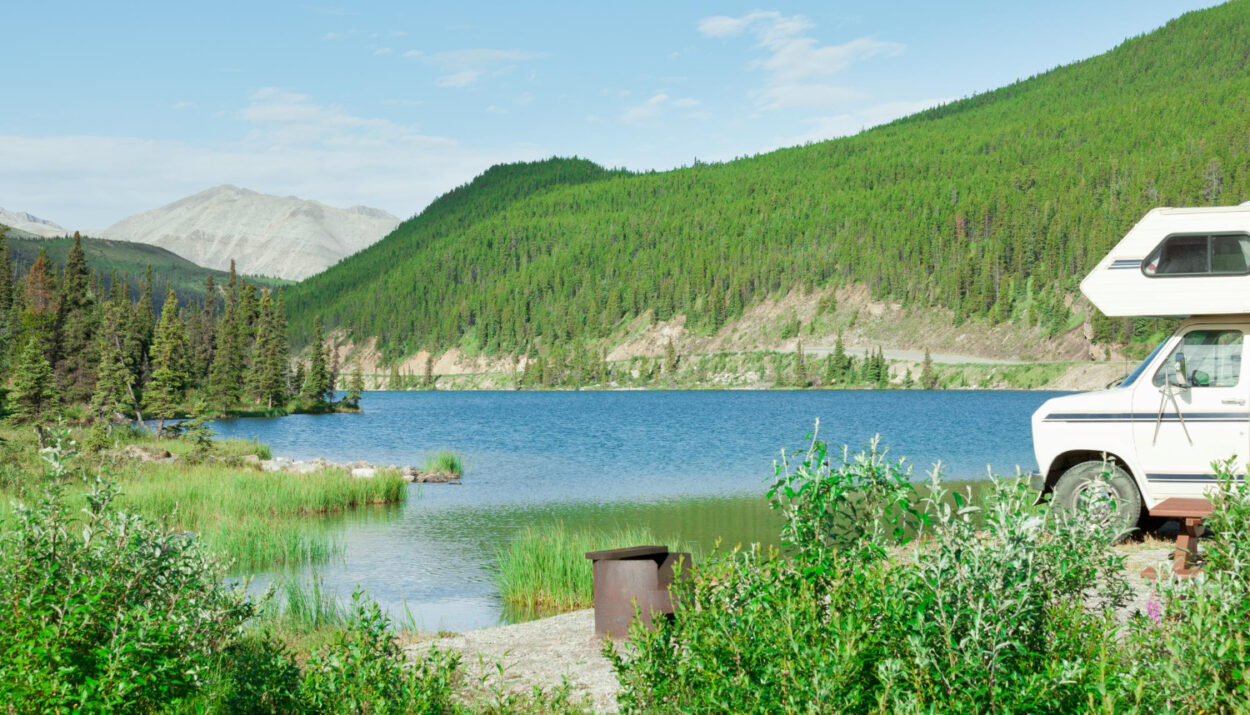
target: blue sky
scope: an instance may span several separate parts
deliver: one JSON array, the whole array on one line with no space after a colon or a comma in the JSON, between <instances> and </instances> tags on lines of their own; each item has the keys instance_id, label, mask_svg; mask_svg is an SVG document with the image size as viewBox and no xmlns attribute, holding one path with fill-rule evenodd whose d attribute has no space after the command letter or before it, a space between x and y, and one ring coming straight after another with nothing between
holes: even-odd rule
<instances>
[{"instance_id":1,"label":"blue sky","mask_svg":"<svg viewBox=\"0 0 1250 715\"><path fill-rule=\"evenodd\" d=\"M33 213L73 229L102 228L121 218L223 183L344 206L364 203L407 218L442 193L499 162L578 154L610 167L663 170L700 160L720 160L847 134L943 101L983 91L1092 55L1212 2L1177 0L999 2L827 2L443 3L383 2L353 5L329 2L107 3L7 2L1 7L0 82L8 102L0 117L0 207Z\"/></svg>"}]
</instances>

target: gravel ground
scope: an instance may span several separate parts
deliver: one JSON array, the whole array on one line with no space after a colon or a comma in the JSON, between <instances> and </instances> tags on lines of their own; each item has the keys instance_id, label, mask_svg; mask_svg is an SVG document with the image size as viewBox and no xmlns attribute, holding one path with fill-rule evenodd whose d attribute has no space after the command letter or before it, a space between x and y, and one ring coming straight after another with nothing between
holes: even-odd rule
<instances>
[{"instance_id":1,"label":"gravel ground","mask_svg":"<svg viewBox=\"0 0 1250 715\"><path fill-rule=\"evenodd\" d=\"M587 697L597 713L616 713L617 682L609 663L600 653L601 641L594 634L593 610L588 609L519 624L477 630L421 642L407 646L409 654L418 654L432 646L460 651L469 683L495 675L497 663L503 666L504 685L511 690L528 691L535 685L546 689L559 686L566 675L576 698Z\"/></svg>"}]
</instances>

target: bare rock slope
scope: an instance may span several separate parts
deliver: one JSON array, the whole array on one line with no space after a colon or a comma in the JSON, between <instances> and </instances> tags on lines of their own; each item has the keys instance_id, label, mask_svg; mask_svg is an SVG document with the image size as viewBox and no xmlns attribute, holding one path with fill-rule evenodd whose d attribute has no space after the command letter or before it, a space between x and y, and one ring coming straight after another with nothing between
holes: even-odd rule
<instances>
[{"instance_id":1,"label":"bare rock slope","mask_svg":"<svg viewBox=\"0 0 1250 715\"><path fill-rule=\"evenodd\" d=\"M0 225L11 227L25 233L41 237L58 237L67 235L71 233L56 223L37 217L25 212L15 211L10 211L0 208Z\"/></svg>"},{"instance_id":2,"label":"bare rock slope","mask_svg":"<svg viewBox=\"0 0 1250 715\"><path fill-rule=\"evenodd\" d=\"M344 209L294 197L278 197L227 185L210 189L151 211L129 216L99 233L104 237L160 246L202 266L225 270L233 258L240 273L301 280L378 241L396 227L400 220L384 211L361 206Z\"/></svg>"}]
</instances>

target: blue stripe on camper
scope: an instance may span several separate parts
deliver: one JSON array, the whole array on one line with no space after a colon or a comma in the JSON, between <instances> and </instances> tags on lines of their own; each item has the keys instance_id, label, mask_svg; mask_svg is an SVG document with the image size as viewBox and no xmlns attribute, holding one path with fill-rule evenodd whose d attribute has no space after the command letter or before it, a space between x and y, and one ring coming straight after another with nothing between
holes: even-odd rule
<instances>
[{"instance_id":1,"label":"blue stripe on camper","mask_svg":"<svg viewBox=\"0 0 1250 715\"><path fill-rule=\"evenodd\" d=\"M1042 421L1055 422L1106 423L1135 422L1156 422L1159 418L1158 413L1138 412L1140 413L1052 413L1044 417ZM1207 412L1205 413L1181 413L1186 422L1239 422L1250 421L1250 412ZM1163 422L1180 422L1176 412L1163 414Z\"/></svg>"},{"instance_id":2,"label":"blue stripe on camper","mask_svg":"<svg viewBox=\"0 0 1250 715\"><path fill-rule=\"evenodd\" d=\"M1216 481L1216 477L1212 474L1148 474L1146 476L1147 480L1153 482L1168 482L1181 483L1204 482L1212 482Z\"/></svg>"},{"instance_id":3,"label":"blue stripe on camper","mask_svg":"<svg viewBox=\"0 0 1250 715\"><path fill-rule=\"evenodd\" d=\"M1136 269L1140 267L1143 259L1116 259L1108 266L1108 270L1113 270Z\"/></svg>"}]
</instances>

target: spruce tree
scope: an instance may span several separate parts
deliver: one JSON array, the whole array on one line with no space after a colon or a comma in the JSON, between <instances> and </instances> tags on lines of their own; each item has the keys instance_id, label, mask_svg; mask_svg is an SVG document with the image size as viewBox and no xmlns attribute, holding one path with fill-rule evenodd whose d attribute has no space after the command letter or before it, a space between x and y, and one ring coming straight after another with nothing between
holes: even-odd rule
<instances>
[{"instance_id":1,"label":"spruce tree","mask_svg":"<svg viewBox=\"0 0 1250 715\"><path fill-rule=\"evenodd\" d=\"M671 336L667 341L665 348L664 361L664 374L671 377L677 368L678 358L675 346Z\"/></svg>"},{"instance_id":2,"label":"spruce tree","mask_svg":"<svg viewBox=\"0 0 1250 715\"><path fill-rule=\"evenodd\" d=\"M113 414L122 412L132 404L134 377L126 364L123 349L121 316L118 307L110 303L103 307L103 314L97 338L97 352L99 356L95 388L90 404L90 411L98 419L106 419Z\"/></svg>"},{"instance_id":3,"label":"spruce tree","mask_svg":"<svg viewBox=\"0 0 1250 715\"><path fill-rule=\"evenodd\" d=\"M364 382L359 362L357 362L349 379L348 386L348 390L343 400L346 405L353 408L358 408L364 389Z\"/></svg>"},{"instance_id":4,"label":"spruce tree","mask_svg":"<svg viewBox=\"0 0 1250 715\"><path fill-rule=\"evenodd\" d=\"M920 386L924 389L929 390L936 389L937 385L937 377L930 352L926 347L924 354L919 380Z\"/></svg>"},{"instance_id":5,"label":"spruce tree","mask_svg":"<svg viewBox=\"0 0 1250 715\"><path fill-rule=\"evenodd\" d=\"M258 308L256 337L250 366L247 377L248 389L253 400L270 408L285 401L286 397L285 352L281 347L277 332L279 328L271 293L267 290L262 293Z\"/></svg>"},{"instance_id":6,"label":"spruce tree","mask_svg":"<svg viewBox=\"0 0 1250 715\"><path fill-rule=\"evenodd\" d=\"M151 349L152 374L144 390L144 406L151 416L159 419L158 434L163 431L165 420L174 417L184 398L187 376L184 365L186 347L182 324L177 315L177 299L171 288L167 294Z\"/></svg>"},{"instance_id":7,"label":"spruce tree","mask_svg":"<svg viewBox=\"0 0 1250 715\"><path fill-rule=\"evenodd\" d=\"M316 318L314 322L314 332L310 350L311 355L301 390L302 397L320 402L326 401L328 390L328 376L323 332L320 319Z\"/></svg>"},{"instance_id":8,"label":"spruce tree","mask_svg":"<svg viewBox=\"0 0 1250 715\"><path fill-rule=\"evenodd\" d=\"M803 347L801 339L796 344L794 371L794 386L804 388L810 386Z\"/></svg>"},{"instance_id":9,"label":"spruce tree","mask_svg":"<svg viewBox=\"0 0 1250 715\"><path fill-rule=\"evenodd\" d=\"M14 372L12 388L8 397L10 413L17 422L36 423L42 421L54 407L56 397L54 373L51 365L44 353L39 336L30 335L20 355Z\"/></svg>"},{"instance_id":10,"label":"spruce tree","mask_svg":"<svg viewBox=\"0 0 1250 715\"><path fill-rule=\"evenodd\" d=\"M7 229L4 225L0 225L0 374L6 374L17 340L16 327L12 320L15 284L14 280L13 267L9 254L7 241L5 236Z\"/></svg>"},{"instance_id":11,"label":"spruce tree","mask_svg":"<svg viewBox=\"0 0 1250 715\"><path fill-rule=\"evenodd\" d=\"M433 389L435 383L434 380L433 365L434 363L432 350L427 352L427 355L424 368L424 374L422 382L422 387L426 389Z\"/></svg>"}]
</instances>

